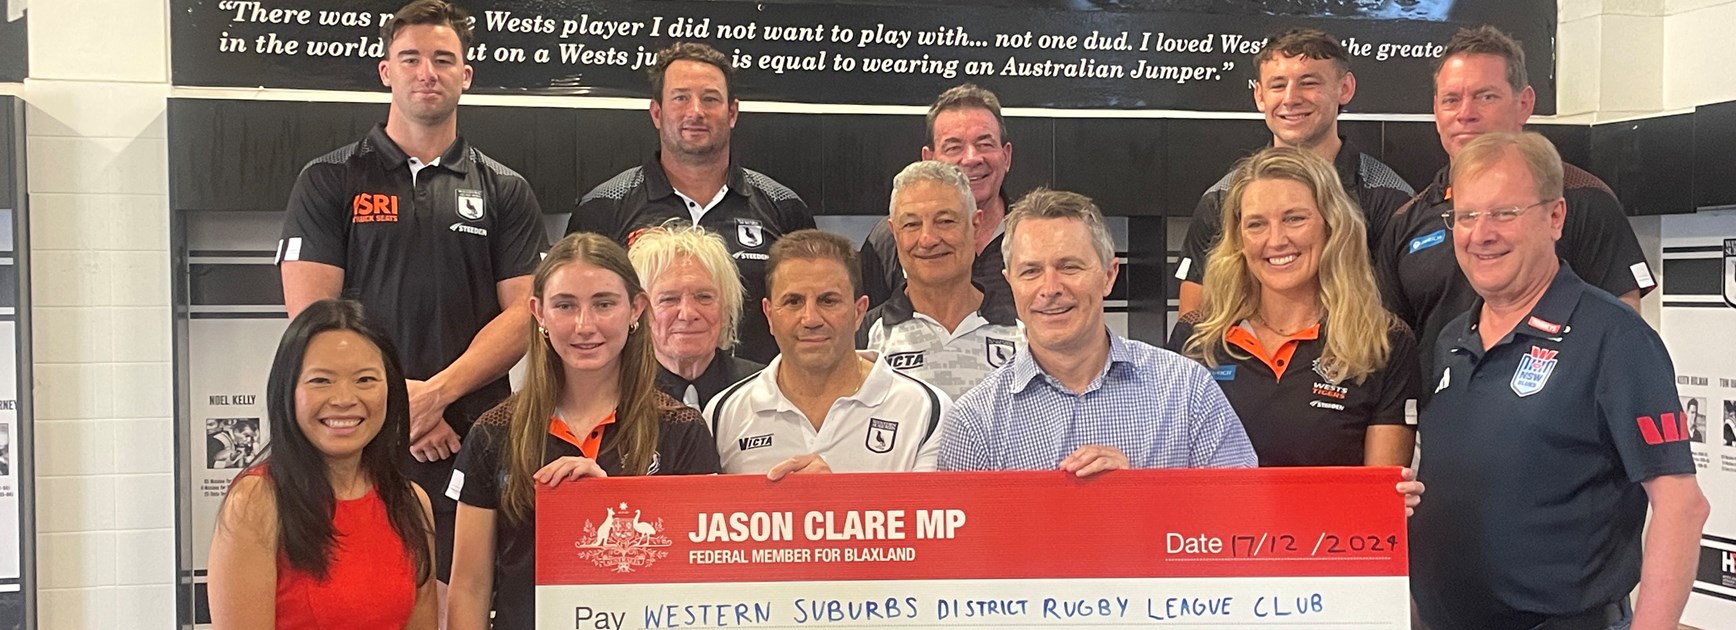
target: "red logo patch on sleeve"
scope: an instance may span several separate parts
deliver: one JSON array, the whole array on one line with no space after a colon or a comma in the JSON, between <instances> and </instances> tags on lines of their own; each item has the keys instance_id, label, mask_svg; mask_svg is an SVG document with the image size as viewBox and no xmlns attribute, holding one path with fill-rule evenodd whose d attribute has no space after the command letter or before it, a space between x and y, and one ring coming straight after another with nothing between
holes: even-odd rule
<instances>
[{"instance_id":1,"label":"red logo patch on sleeve","mask_svg":"<svg viewBox=\"0 0 1736 630\"><path fill-rule=\"evenodd\" d=\"M1687 425L1688 417L1684 414L1673 413L1662 413L1656 421L1650 416L1640 416L1635 419L1642 437L1648 445L1659 445L1670 442L1686 441L1690 435Z\"/></svg>"}]
</instances>

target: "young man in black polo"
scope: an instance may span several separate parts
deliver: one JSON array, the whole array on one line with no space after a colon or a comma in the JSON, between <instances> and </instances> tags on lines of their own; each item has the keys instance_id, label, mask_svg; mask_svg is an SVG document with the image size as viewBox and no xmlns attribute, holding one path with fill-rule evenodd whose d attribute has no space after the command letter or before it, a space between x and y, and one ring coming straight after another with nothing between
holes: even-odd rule
<instances>
[{"instance_id":1,"label":"young man in black polo","mask_svg":"<svg viewBox=\"0 0 1736 630\"><path fill-rule=\"evenodd\" d=\"M1445 323L1467 309L1476 296L1455 263L1448 230L1439 217L1454 206L1454 192L1444 167L1424 190L1394 214L1372 254L1388 307L1418 334L1419 368L1425 377L1434 361L1433 350ZM1518 42L1491 26L1460 30L1448 44L1435 75L1434 111L1440 142L1452 160L1466 143L1486 132L1520 133L1535 104L1535 95L1528 83L1523 50ZM1567 205L1566 224L1555 250L1579 277L1621 299L1637 310L1641 296L1656 286L1645 257L1615 195L1599 178L1571 165L1564 165L1564 198ZM1424 387L1419 401L1427 403L1431 388Z\"/></svg>"},{"instance_id":2,"label":"young man in black polo","mask_svg":"<svg viewBox=\"0 0 1736 630\"><path fill-rule=\"evenodd\" d=\"M1011 287L1002 272L1002 223L1012 202L1004 190L1004 180L1011 167L1013 146L1006 138L1006 130L999 99L992 91L967 83L946 90L931 105L926 117L929 143L920 150L921 159L947 162L961 169L969 179L973 199L982 219L974 240L976 260L972 268L971 281L981 285L993 303L1012 303ZM906 278L895 236L886 222L877 222L860 248L864 291L871 309L885 303L901 290Z\"/></svg>"},{"instance_id":3,"label":"young man in black polo","mask_svg":"<svg viewBox=\"0 0 1736 630\"><path fill-rule=\"evenodd\" d=\"M1477 299L1443 329L1435 365L1422 383L1436 394L1420 415L1421 479L1430 490L1411 521L1412 591L1422 618L1434 629L1476 628L1482 630L1559 628L1667 630L1676 628L1696 572L1700 533L1710 508L1698 486L1671 361L1659 336L1632 308L1584 281L1557 257L1557 242L1572 211L1563 199L1563 169L1554 147L1538 134L1493 133L1472 140L1457 155L1448 177L1458 193L1447 219L1454 254ZM1630 608L1627 596L1638 584L1638 601Z\"/></svg>"},{"instance_id":4,"label":"young man in black polo","mask_svg":"<svg viewBox=\"0 0 1736 630\"><path fill-rule=\"evenodd\" d=\"M660 224L671 218L681 218L723 236L739 268L747 292L740 325L737 355L763 364L778 353L764 314L755 307L764 297L766 259L773 243L787 233L817 226L807 206L797 194L766 175L738 166L731 157L730 138L739 107L731 81L732 68L725 54L700 43L678 43L658 52L658 61L650 70L653 94L649 112L660 139L660 151L642 166L634 167L597 186L579 200L566 231L599 233L627 245L635 231Z\"/></svg>"},{"instance_id":5,"label":"young man in black polo","mask_svg":"<svg viewBox=\"0 0 1736 630\"><path fill-rule=\"evenodd\" d=\"M301 172L291 194L278 254L286 307L291 318L313 301L341 296L358 299L393 337L401 353L409 384L412 425L410 474L432 500L436 517L437 577L444 583L450 570L454 502L443 497L452 459L474 419L510 394L506 371L524 355L532 272L546 243L539 205L523 177L482 154L457 135L456 111L460 94L469 86L472 69L464 61L472 36L466 12L441 0L417 0L400 9L383 27L388 57L379 62L380 79L393 92L387 120L358 141L312 161Z\"/></svg>"},{"instance_id":6,"label":"young man in black polo","mask_svg":"<svg viewBox=\"0 0 1736 630\"><path fill-rule=\"evenodd\" d=\"M1413 189L1389 167L1338 134L1338 114L1356 93L1356 78L1349 70L1350 55L1334 37L1316 29L1290 30L1271 38L1255 59L1259 74L1252 96L1273 135L1273 145L1306 149L1334 163L1345 189L1363 210L1371 245L1390 216L1415 194ZM1182 281L1179 289L1178 314L1185 314L1199 307L1207 256L1222 234L1221 203L1234 172L1214 184L1199 200L1183 243L1176 278Z\"/></svg>"}]
</instances>

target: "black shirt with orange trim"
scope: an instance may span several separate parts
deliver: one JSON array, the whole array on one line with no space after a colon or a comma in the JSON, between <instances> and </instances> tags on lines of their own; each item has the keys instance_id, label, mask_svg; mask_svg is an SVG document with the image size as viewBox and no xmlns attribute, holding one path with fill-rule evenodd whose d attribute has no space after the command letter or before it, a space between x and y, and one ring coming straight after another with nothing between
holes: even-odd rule
<instances>
[{"instance_id":1,"label":"black shirt with orange trim","mask_svg":"<svg viewBox=\"0 0 1736 630\"><path fill-rule=\"evenodd\" d=\"M1416 383L1414 373L1415 341L1408 329L1397 323L1386 332L1391 348L1387 367L1370 373L1360 382L1329 380L1319 362L1327 343L1325 324L1315 324L1271 351L1263 347L1256 335L1241 325L1226 332L1226 340L1241 356L1220 351L1218 367L1207 366L1239 417L1262 466L1357 466L1364 465L1366 432L1372 425L1404 425L1406 402L1415 397ZM1197 310L1179 319L1166 348L1179 354L1201 317Z\"/></svg>"},{"instance_id":2,"label":"black shirt with orange trim","mask_svg":"<svg viewBox=\"0 0 1736 630\"><path fill-rule=\"evenodd\" d=\"M1419 415L1420 477L1429 490L1410 521L1412 591L1423 619L1433 628L1527 629L1551 618L1593 611L1627 596L1639 581L1642 553L1641 534L1649 504L1641 482L1663 475L1694 474L1686 421L1677 396L1672 362L1660 337L1637 313L1609 293L1585 283L1564 263L1535 308L1510 332L1485 351L1478 325L1479 301L1447 324L1438 345L1436 364L1422 384L1436 394Z\"/></svg>"},{"instance_id":3,"label":"black shirt with orange trim","mask_svg":"<svg viewBox=\"0 0 1736 630\"><path fill-rule=\"evenodd\" d=\"M1422 375L1433 369L1435 343L1446 323L1465 311L1478 298L1457 264L1451 232L1440 216L1452 208L1448 169L1442 169L1427 188L1394 214L1373 252L1375 266L1387 307L1418 333L1419 353L1417 368ZM1601 180L1581 169L1564 163L1564 197L1568 210L1556 251L1584 281L1617 296L1639 289L1642 295L1657 286L1641 248L1616 196ZM1433 394L1424 387L1419 400L1426 403Z\"/></svg>"},{"instance_id":4,"label":"black shirt with orange trim","mask_svg":"<svg viewBox=\"0 0 1736 630\"><path fill-rule=\"evenodd\" d=\"M451 481L446 488L447 496L467 505L496 511L496 532L493 629L500 630L528 630L535 627L535 520L521 524L499 511L508 473L505 460L512 406L509 399L479 418L457 459ZM657 449L647 475L680 475L713 474L721 472L714 439L701 413L658 391L654 396L662 411ZM564 423L551 418L545 437L543 465L567 456L592 458L611 477L624 474L614 425L613 414L586 436L574 436Z\"/></svg>"}]
</instances>

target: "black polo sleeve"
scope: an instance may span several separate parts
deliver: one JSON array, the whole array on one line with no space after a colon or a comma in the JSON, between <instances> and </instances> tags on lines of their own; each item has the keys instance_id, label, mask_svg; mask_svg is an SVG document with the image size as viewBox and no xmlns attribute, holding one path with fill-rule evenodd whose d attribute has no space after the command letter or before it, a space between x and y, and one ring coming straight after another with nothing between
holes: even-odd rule
<instances>
[{"instance_id":1,"label":"black polo sleeve","mask_svg":"<svg viewBox=\"0 0 1736 630\"><path fill-rule=\"evenodd\" d=\"M1193 326L1190 322L1178 319L1167 341L1163 347L1172 352L1186 356L1183 349L1189 337L1193 334L1194 330Z\"/></svg>"},{"instance_id":2,"label":"black polo sleeve","mask_svg":"<svg viewBox=\"0 0 1736 630\"><path fill-rule=\"evenodd\" d=\"M1661 340L1638 315L1622 307L1616 316L1628 320L1624 326L1613 327L1602 341L1599 356L1595 358L1597 369L1597 407L1612 438L1626 474L1631 481L1640 482L1662 475L1694 473L1685 419L1677 394L1673 365ZM1582 300L1581 309L1591 305Z\"/></svg>"},{"instance_id":3,"label":"black polo sleeve","mask_svg":"<svg viewBox=\"0 0 1736 630\"><path fill-rule=\"evenodd\" d=\"M1384 306L1414 331L1422 330L1423 326L1402 289L1399 268L1403 250L1410 234L1410 227L1418 219L1412 214L1428 211L1423 197L1429 193L1427 188L1397 209L1386 222L1379 237L1372 239L1371 263Z\"/></svg>"},{"instance_id":4,"label":"black polo sleeve","mask_svg":"<svg viewBox=\"0 0 1736 630\"><path fill-rule=\"evenodd\" d=\"M492 262L497 282L533 273L540 260L540 255L548 246L539 202L527 182L521 178L502 178L500 191L503 204L498 231L490 241Z\"/></svg>"},{"instance_id":5,"label":"black polo sleeve","mask_svg":"<svg viewBox=\"0 0 1736 630\"><path fill-rule=\"evenodd\" d=\"M1204 194L1197 204L1183 242L1178 264L1182 266L1176 275L1177 279L1203 285L1203 276L1209 252L1221 235L1221 191L1214 189Z\"/></svg>"},{"instance_id":6,"label":"black polo sleeve","mask_svg":"<svg viewBox=\"0 0 1736 630\"><path fill-rule=\"evenodd\" d=\"M506 424L478 423L471 428L453 466L453 473L446 489L446 497L474 507L495 510L500 508L502 494L504 489L500 487L503 448L508 437Z\"/></svg>"},{"instance_id":7,"label":"black polo sleeve","mask_svg":"<svg viewBox=\"0 0 1736 630\"><path fill-rule=\"evenodd\" d=\"M804 229L814 229L818 227L811 211L801 197L793 192L787 198L776 200L775 205L781 216L784 234Z\"/></svg>"},{"instance_id":8,"label":"black polo sleeve","mask_svg":"<svg viewBox=\"0 0 1736 630\"><path fill-rule=\"evenodd\" d=\"M597 233L616 241L624 243L626 234L620 234L621 227L619 219L621 200L601 195L597 195L593 192L580 200L576 205L570 217L565 233L588 232Z\"/></svg>"},{"instance_id":9,"label":"black polo sleeve","mask_svg":"<svg viewBox=\"0 0 1736 630\"><path fill-rule=\"evenodd\" d=\"M1406 425L1406 403L1416 398L1419 376L1417 369L1417 343L1414 336L1406 326L1398 325L1389 332L1391 350L1385 367L1370 375L1369 379L1379 379L1380 387L1377 406L1369 420L1369 425Z\"/></svg>"},{"instance_id":10,"label":"black polo sleeve","mask_svg":"<svg viewBox=\"0 0 1736 630\"><path fill-rule=\"evenodd\" d=\"M662 434L659 440L662 457L659 474L672 475L688 475L717 474L722 470L715 440L701 414L695 410L684 406L672 411L666 411L661 426Z\"/></svg>"},{"instance_id":11,"label":"black polo sleeve","mask_svg":"<svg viewBox=\"0 0 1736 630\"><path fill-rule=\"evenodd\" d=\"M1640 290L1642 295L1655 286L1643 252L1619 202L1613 194L1603 187L1568 188L1565 193L1567 213L1558 250L1576 274L1588 283L1619 297L1631 291ZM1636 269L1644 269L1644 286Z\"/></svg>"},{"instance_id":12,"label":"black polo sleeve","mask_svg":"<svg viewBox=\"0 0 1736 630\"><path fill-rule=\"evenodd\" d=\"M863 293L869 297L869 306L872 308L889 300L902 274L897 258L895 240L886 221L878 221L864 239L859 254Z\"/></svg>"},{"instance_id":13,"label":"black polo sleeve","mask_svg":"<svg viewBox=\"0 0 1736 630\"><path fill-rule=\"evenodd\" d=\"M287 261L310 261L341 267L347 267L348 233L351 217L346 187L346 167L340 163L329 163L322 158L306 165L297 178L289 197L277 258L279 263Z\"/></svg>"}]
</instances>

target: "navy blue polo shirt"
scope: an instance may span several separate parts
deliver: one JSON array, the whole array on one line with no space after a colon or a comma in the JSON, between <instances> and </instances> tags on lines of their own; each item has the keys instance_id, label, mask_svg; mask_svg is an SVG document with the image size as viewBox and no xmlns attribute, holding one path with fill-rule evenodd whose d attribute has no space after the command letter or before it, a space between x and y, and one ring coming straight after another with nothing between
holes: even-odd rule
<instances>
[{"instance_id":1,"label":"navy blue polo shirt","mask_svg":"<svg viewBox=\"0 0 1736 630\"><path fill-rule=\"evenodd\" d=\"M1639 581L1642 531L1648 501L1641 482L1658 476L1693 473L1686 424L1675 387L1673 367L1662 340L1638 314L1610 294L1583 281L1564 263L1540 301L1516 329L1485 352L1476 326L1482 300L1443 327L1434 368L1421 384L1435 396L1419 417L1421 453L1419 477L1429 489L1411 521L1412 591L1423 619L1433 628L1527 629L1548 618L1595 609L1627 595Z\"/></svg>"},{"instance_id":2,"label":"navy blue polo shirt","mask_svg":"<svg viewBox=\"0 0 1736 630\"><path fill-rule=\"evenodd\" d=\"M1443 168L1423 191L1393 214L1372 252L1376 273L1389 310L1406 322L1417 335L1420 352L1418 369L1426 374L1435 363L1434 348L1446 323L1464 312L1477 297L1458 266L1451 235L1440 215L1453 209L1448 168ZM1617 198L1604 182L1582 169L1564 163L1563 197L1567 212L1556 252L1583 280L1616 296L1633 291L1648 292L1657 286L1642 250ZM1423 388L1419 402L1426 405L1431 397L1432 386Z\"/></svg>"},{"instance_id":3,"label":"navy blue polo shirt","mask_svg":"<svg viewBox=\"0 0 1736 630\"><path fill-rule=\"evenodd\" d=\"M1274 350L1264 349L1255 335L1242 327L1231 328L1224 340L1242 356L1219 350L1217 367L1207 366L1239 417L1262 466L1364 466L1367 430L1372 425L1405 425L1405 404L1415 396L1414 364L1415 342L1408 328L1396 321L1386 332L1391 349L1386 367L1372 372L1359 381L1329 379L1319 362L1327 344L1327 326L1319 323ZM1202 318L1199 310L1179 318L1166 349L1180 353Z\"/></svg>"}]
</instances>

